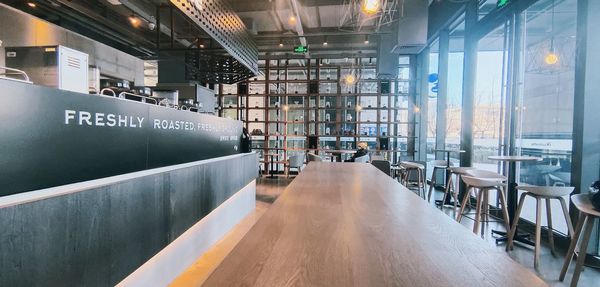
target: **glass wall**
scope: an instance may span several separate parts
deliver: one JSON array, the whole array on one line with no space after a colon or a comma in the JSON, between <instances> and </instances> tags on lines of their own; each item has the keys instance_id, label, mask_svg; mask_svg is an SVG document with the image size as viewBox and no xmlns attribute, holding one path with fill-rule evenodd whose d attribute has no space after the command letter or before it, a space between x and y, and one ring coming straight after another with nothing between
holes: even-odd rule
<instances>
[{"instance_id":1,"label":"glass wall","mask_svg":"<svg viewBox=\"0 0 600 287\"><path fill-rule=\"evenodd\" d=\"M506 48L507 31L505 28L506 25L502 25L479 40L477 58L476 88L474 98L473 143L473 149L472 158L473 166L482 169L499 172L499 162L495 161L490 161L487 157L501 154L501 147L503 143L504 111L505 96L503 87L507 83L505 73L507 54Z\"/></svg>"},{"instance_id":2,"label":"glass wall","mask_svg":"<svg viewBox=\"0 0 600 287\"><path fill-rule=\"evenodd\" d=\"M437 110L438 82L439 44L436 40L430 47L428 75L429 89L428 97L427 138L427 152L426 150L427 161L435 160L435 151L434 153L436 138Z\"/></svg>"},{"instance_id":3,"label":"glass wall","mask_svg":"<svg viewBox=\"0 0 600 287\"><path fill-rule=\"evenodd\" d=\"M540 185L570 186L572 143L576 36L577 0L558 1L540 0L524 12L525 22L525 39L523 45L523 65L521 73L522 87L518 94L517 107L518 124L516 145L520 154L542 157L543 162L521 165L520 174L521 183ZM526 203L522 217L531 221L535 220L535 202L529 199ZM566 234L567 228L559 212L553 212L553 223L556 229ZM552 206L554 210L561 210L558 202ZM568 195L564 200L569 200Z\"/></svg>"},{"instance_id":4,"label":"glass wall","mask_svg":"<svg viewBox=\"0 0 600 287\"><path fill-rule=\"evenodd\" d=\"M461 120L462 106L463 75L464 59L464 43L465 23L463 14L459 19L450 33L449 51L448 60L448 84L447 99L446 122L446 130L445 145L447 149L460 149ZM451 160L455 165L459 165L459 154L451 153Z\"/></svg>"}]
</instances>

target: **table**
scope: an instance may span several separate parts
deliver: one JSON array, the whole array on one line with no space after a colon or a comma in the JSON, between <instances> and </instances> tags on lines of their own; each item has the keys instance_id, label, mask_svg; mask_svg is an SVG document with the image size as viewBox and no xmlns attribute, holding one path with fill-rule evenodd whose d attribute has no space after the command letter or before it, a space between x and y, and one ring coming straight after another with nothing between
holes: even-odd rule
<instances>
[{"instance_id":1,"label":"table","mask_svg":"<svg viewBox=\"0 0 600 287\"><path fill-rule=\"evenodd\" d=\"M275 173L275 162L274 158L281 156L277 153L270 153L267 155L271 157L270 165L271 163L270 173L269 171L270 175L266 178L275 178L274 171Z\"/></svg>"},{"instance_id":2,"label":"table","mask_svg":"<svg viewBox=\"0 0 600 287\"><path fill-rule=\"evenodd\" d=\"M441 152L446 153L446 161L447 165L446 166L446 170L443 187L446 188L446 184L450 176L449 166L450 168L450 153L464 153L467 151L463 150L445 149L435 149L434 152ZM453 205L455 204L450 201L451 196L446 196L446 202L443 203L445 205ZM436 200L436 204L442 204L441 200Z\"/></svg>"},{"instance_id":3,"label":"table","mask_svg":"<svg viewBox=\"0 0 600 287\"><path fill-rule=\"evenodd\" d=\"M507 206L509 217L509 226L512 226L518 204L518 196L516 178L516 162L535 161L541 161L543 158L528 156L489 156L487 159L499 161L508 162L508 176L507 201ZM536 245L528 239L529 235L518 234L518 228L516 233L515 231L514 241L524 243L532 246ZM505 242L507 239L507 233L502 231L492 230L493 233L501 235L502 237L496 239L496 242Z\"/></svg>"},{"instance_id":4,"label":"table","mask_svg":"<svg viewBox=\"0 0 600 287\"><path fill-rule=\"evenodd\" d=\"M288 187L207 279L202 286L423 286L548 286L539 277L510 258L504 251L493 247L448 216L436 209L409 190L371 165L354 163L311 162Z\"/></svg>"}]
</instances>

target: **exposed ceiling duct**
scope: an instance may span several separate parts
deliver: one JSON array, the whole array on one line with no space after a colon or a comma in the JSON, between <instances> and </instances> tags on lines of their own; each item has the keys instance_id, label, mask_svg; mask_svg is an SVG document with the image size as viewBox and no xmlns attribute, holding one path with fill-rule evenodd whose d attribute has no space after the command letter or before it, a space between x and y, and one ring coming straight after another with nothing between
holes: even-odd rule
<instances>
[{"instance_id":1,"label":"exposed ceiling duct","mask_svg":"<svg viewBox=\"0 0 600 287\"><path fill-rule=\"evenodd\" d=\"M400 6L401 15L397 25L398 32L397 43L393 48L392 52L398 54L415 54L420 53L427 43L428 15L428 8L429 4L427 0L402 0L401 7Z\"/></svg>"}]
</instances>

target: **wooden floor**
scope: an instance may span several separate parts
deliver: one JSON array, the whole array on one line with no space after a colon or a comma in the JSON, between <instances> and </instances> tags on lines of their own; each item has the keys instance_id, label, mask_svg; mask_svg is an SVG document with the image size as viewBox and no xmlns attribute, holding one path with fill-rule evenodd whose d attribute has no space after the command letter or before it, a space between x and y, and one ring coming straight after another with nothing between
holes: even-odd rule
<instances>
[{"instance_id":1,"label":"wooden floor","mask_svg":"<svg viewBox=\"0 0 600 287\"><path fill-rule=\"evenodd\" d=\"M257 188L257 208L255 213L249 216L203 256L176 280L175 280L171 286L200 286L207 278L211 273L223 260L258 219L286 187L290 181L284 177L279 177L275 179L259 178ZM514 251L509 254L512 258L540 276L551 286L568 286L568 280L570 280L570 273L567 274L566 282L559 282L557 279L562 265L564 253L553 257L547 247L542 250L542 263L539 271L533 270L533 251L526 248L517 246ZM586 268L586 271L582 273L579 286L599 286L600 278L600 272L591 268ZM496 248L498 251L503 252L503 245L496 246L493 238L489 232L489 229L498 227L491 223L484 237L486 243L492 248ZM470 230L472 226L472 220L463 220L462 225L466 226L466 230ZM446 214L452 215L451 209L445 209ZM441 198L441 193L437 192L436 197ZM463 285L479 285L473 283Z\"/></svg>"}]
</instances>

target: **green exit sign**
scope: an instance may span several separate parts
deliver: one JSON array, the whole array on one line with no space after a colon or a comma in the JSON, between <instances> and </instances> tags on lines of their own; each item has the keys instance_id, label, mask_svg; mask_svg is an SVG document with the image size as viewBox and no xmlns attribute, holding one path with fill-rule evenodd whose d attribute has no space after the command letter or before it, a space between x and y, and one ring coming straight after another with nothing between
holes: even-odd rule
<instances>
[{"instance_id":1,"label":"green exit sign","mask_svg":"<svg viewBox=\"0 0 600 287\"><path fill-rule=\"evenodd\" d=\"M511 0L498 0L497 3L497 8L501 8L507 5L510 1Z\"/></svg>"},{"instance_id":2,"label":"green exit sign","mask_svg":"<svg viewBox=\"0 0 600 287\"><path fill-rule=\"evenodd\" d=\"M307 53L308 51L308 47L306 46L298 46L294 47L294 52L297 53Z\"/></svg>"}]
</instances>

